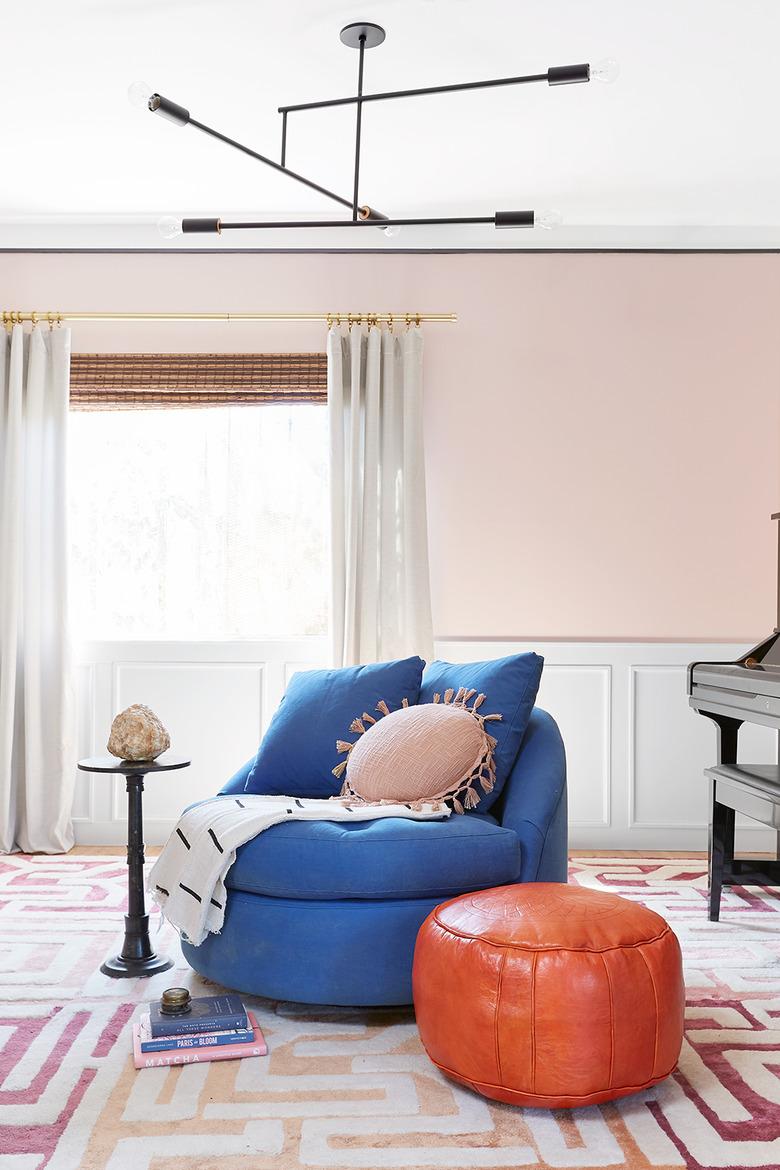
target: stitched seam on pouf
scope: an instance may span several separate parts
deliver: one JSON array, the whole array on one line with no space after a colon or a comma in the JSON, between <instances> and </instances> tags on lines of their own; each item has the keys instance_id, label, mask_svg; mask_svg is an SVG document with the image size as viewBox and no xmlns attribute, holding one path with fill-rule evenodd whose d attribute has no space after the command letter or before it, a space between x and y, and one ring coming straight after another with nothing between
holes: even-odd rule
<instances>
[{"instance_id":1,"label":"stitched seam on pouf","mask_svg":"<svg viewBox=\"0 0 780 1170\"><path fill-rule=\"evenodd\" d=\"M536 992L535 985L538 956L538 952L535 952L532 963L531 982L531 1078L532 1090L535 1094L536 1088L536 1030L535 1020Z\"/></svg>"},{"instance_id":2,"label":"stitched seam on pouf","mask_svg":"<svg viewBox=\"0 0 780 1170\"><path fill-rule=\"evenodd\" d=\"M655 1021L654 1038L653 1071L655 1068L658 1051L658 1035L660 1023L659 1001L655 981L649 965L643 953L640 951L641 958L647 970L652 985L655 1004Z\"/></svg>"},{"instance_id":3,"label":"stitched seam on pouf","mask_svg":"<svg viewBox=\"0 0 780 1170\"><path fill-rule=\"evenodd\" d=\"M607 1092L613 1091L617 1093L626 1094L641 1091L656 1084L672 1075L678 1066L678 1060L664 1073L655 1075L641 1083L636 1085L619 1085L591 1091L585 1094L574 1094L569 1092L556 1094L547 1093L526 1092L504 1084L495 1084L484 1081L475 1081L433 1059L428 1052L430 1059L440 1071L456 1080L466 1083L474 1087L476 1091L480 1091L480 1086L489 1089L496 1089L517 1094L520 1097L538 1097L553 1101L561 1097L584 1101Z\"/></svg>"},{"instance_id":4,"label":"stitched seam on pouf","mask_svg":"<svg viewBox=\"0 0 780 1170\"><path fill-rule=\"evenodd\" d=\"M465 933L442 922L434 912L433 919L440 928L448 934L498 948L508 948L538 953L540 952L563 951L574 953L602 954L611 951L633 949L653 944L673 932L668 924L658 935L632 942L619 942L600 947L577 946L568 944L531 943L516 943L508 940L496 941L480 935Z\"/></svg>"},{"instance_id":5,"label":"stitched seam on pouf","mask_svg":"<svg viewBox=\"0 0 780 1170\"><path fill-rule=\"evenodd\" d=\"M500 963L493 1018L495 1053L496 1064L499 1080L503 1080L501 1064L498 1019L501 1003L501 994L504 969L506 961L506 950L504 949Z\"/></svg>"},{"instance_id":6,"label":"stitched seam on pouf","mask_svg":"<svg viewBox=\"0 0 780 1170\"><path fill-rule=\"evenodd\" d=\"M601 957L607 982L610 1012L610 1055L609 1084L610 1090L613 1086L615 1051L615 1046L614 1027L615 1023L613 990L608 968L604 955L601 952Z\"/></svg>"}]
</instances>

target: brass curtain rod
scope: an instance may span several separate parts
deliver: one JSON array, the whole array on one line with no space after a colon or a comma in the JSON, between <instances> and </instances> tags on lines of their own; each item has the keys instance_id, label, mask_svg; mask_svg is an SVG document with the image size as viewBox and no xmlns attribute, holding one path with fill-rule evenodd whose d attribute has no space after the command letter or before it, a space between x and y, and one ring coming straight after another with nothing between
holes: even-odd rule
<instances>
[{"instance_id":1,"label":"brass curtain rod","mask_svg":"<svg viewBox=\"0 0 780 1170\"><path fill-rule=\"evenodd\" d=\"M121 312L71 312L2 310L2 323L7 326L26 323L55 325L67 321L209 321L232 322L324 322L328 324L415 325L425 322L452 323L457 322L457 315L453 313L392 312L376 313L361 312L297 313L293 312L205 313L143 313Z\"/></svg>"}]
</instances>

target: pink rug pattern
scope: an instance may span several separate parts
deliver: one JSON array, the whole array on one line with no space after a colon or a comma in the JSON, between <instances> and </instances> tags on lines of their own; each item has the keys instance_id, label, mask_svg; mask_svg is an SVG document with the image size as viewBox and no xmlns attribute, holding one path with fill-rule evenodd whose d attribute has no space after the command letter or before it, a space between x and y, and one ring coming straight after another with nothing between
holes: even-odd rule
<instances>
[{"instance_id":1,"label":"pink rug pattern","mask_svg":"<svg viewBox=\"0 0 780 1170\"><path fill-rule=\"evenodd\" d=\"M175 937L166 925L154 937L155 947L176 955L176 969L146 981L114 981L98 973L101 960L120 945L126 874L122 858L14 856L0 858L0 1170L301 1170L313 1167L344 1170L486 1167L503 1170L531 1167L625 1168L637 1170L780 1168L780 898L772 891L740 888L726 891L720 925L707 922L705 869L700 859L577 858L570 880L591 888L610 890L651 906L671 922L682 943L688 998L686 1036L679 1068L663 1085L612 1104L569 1112L520 1109L491 1103L445 1080L425 1057L409 1010L318 1009L249 999L270 1043L268 1058L134 1071L130 1057L130 1021L166 986L183 982L197 995L213 990L183 963Z\"/></svg>"}]
</instances>

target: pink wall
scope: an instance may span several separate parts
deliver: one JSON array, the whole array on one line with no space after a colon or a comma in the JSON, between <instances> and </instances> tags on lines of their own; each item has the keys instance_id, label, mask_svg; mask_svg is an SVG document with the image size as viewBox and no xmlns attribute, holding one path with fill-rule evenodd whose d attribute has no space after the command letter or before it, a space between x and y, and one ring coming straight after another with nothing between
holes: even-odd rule
<instances>
[{"instance_id":1,"label":"pink wall","mask_svg":"<svg viewBox=\"0 0 780 1170\"><path fill-rule=\"evenodd\" d=\"M768 255L237 255L0 255L0 304L10 308L110 310L421 310L458 312L459 324L426 327L427 448L434 621L439 637L494 637L747 640L767 634L774 622L775 536L768 513L780 509L780 256ZM312 350L324 347L324 326L110 325L74 325L74 350Z\"/></svg>"}]
</instances>

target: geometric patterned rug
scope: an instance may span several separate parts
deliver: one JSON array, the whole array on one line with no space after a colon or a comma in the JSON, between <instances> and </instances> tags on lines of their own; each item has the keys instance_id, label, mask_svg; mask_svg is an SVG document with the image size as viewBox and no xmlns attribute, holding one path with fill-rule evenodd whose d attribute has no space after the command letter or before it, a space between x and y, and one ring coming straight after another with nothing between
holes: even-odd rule
<instances>
[{"instance_id":1,"label":"geometric patterned rug","mask_svg":"<svg viewBox=\"0 0 780 1170\"><path fill-rule=\"evenodd\" d=\"M584 886L617 892L659 910L678 933L685 961L688 1006L685 1043L678 1071L661 1086L615 1103L572 1111L522 1109L490 1102L446 1080L425 1058L410 1010L321 1009L249 999L268 1040L268 1058L134 1071L129 1054L131 1019L164 987L181 982L200 995L214 989L184 965L174 933L164 924L154 947L179 956L175 970L149 980L116 981L99 974L99 964L120 943L127 873L123 857L10 857L0 858L0 1170L310 1170L413 1170L417 1168L622 1167L632 1170L780 1167L780 902L773 892L734 887L725 891L720 925L706 921L704 867L701 859L576 858L570 880Z\"/></svg>"}]
</instances>

